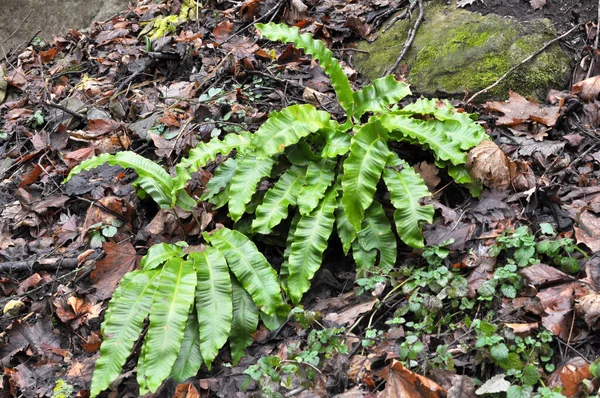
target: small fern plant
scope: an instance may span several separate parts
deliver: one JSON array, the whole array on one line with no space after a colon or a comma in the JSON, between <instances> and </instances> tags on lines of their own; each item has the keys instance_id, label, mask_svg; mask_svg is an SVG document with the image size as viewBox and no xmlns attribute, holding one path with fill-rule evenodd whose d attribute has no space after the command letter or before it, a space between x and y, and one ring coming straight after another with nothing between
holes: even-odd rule
<instances>
[{"instance_id":1,"label":"small fern plant","mask_svg":"<svg viewBox=\"0 0 600 398\"><path fill-rule=\"evenodd\" d=\"M253 134L231 134L200 144L177 166L178 176L195 171L216 159L218 154L226 155L236 148L237 154L219 165L203 196L217 206L227 205L230 217L237 222L247 213L253 213L248 233L268 235L289 216L290 207L296 208L287 237L287 244L280 273L281 284L295 305L310 287L310 281L320 267L329 238L335 228L347 254L351 249L359 271L371 268L376 264L385 272L393 268L397 257L396 234L375 192L382 179L389 194L391 203L395 209L393 217L397 235L406 244L415 248L423 248L422 224L433 220L434 208L430 205L422 205L421 200L430 194L422 178L390 149L389 143L397 141L410 143L431 151L439 167L447 167L450 175L474 191L478 188L465 169L467 150L475 146L486 137L484 130L470 115L458 112L447 102L443 104L436 100L421 99L401 109L392 106L411 93L407 85L390 76L378 79L361 90L353 91L341 66L322 42L300 32L297 27L271 23L255 25L266 38L292 43L317 59L329 76L340 104L348 116L343 124L336 122L330 114L307 104L294 105L270 114L268 120ZM274 179L273 186L263 194L256 191L260 181L268 178ZM372 114L365 123L360 123L366 113Z\"/></svg>"},{"instance_id":2,"label":"small fern plant","mask_svg":"<svg viewBox=\"0 0 600 398\"><path fill-rule=\"evenodd\" d=\"M211 235L205 234L204 238L209 244L205 251L185 254L183 245L160 244L152 246L142 259L140 269L126 274L122 279L109 304L102 326L103 340L92 380L91 396L95 397L120 375L122 368L143 328L145 319L149 317L149 324L137 365L137 380L140 386L140 395L156 391L165 379L169 377L181 382L196 375L203 362L209 369L220 348L229 340L234 363L241 358L246 347L250 345L260 317L271 330L279 326L279 314L287 315L289 308L284 304L276 272L252 242L240 232L222 228Z\"/></svg>"},{"instance_id":3,"label":"small fern plant","mask_svg":"<svg viewBox=\"0 0 600 398\"><path fill-rule=\"evenodd\" d=\"M117 378L148 316L149 326L138 363L138 378L141 393L154 392L166 377L183 380L196 374L202 362L209 367L220 349L228 340L235 362L243 355L260 318L271 329L277 328L290 310L282 297L282 287L294 304L299 303L320 265L329 239L335 228L346 253L352 251L359 273L377 266L385 273L393 268L397 255L397 237L413 248L423 248L422 224L433 220L434 209L420 201L430 194L422 178L389 147L390 142L407 142L432 152L439 167L446 167L450 176L476 194L480 188L471 178L465 166L467 151L485 138L485 132L470 115L458 112L447 102L422 99L400 109L395 104L411 93L407 85L390 76L375 80L373 84L354 92L339 63L321 41L300 33L298 28L270 23L255 25L266 38L292 43L317 59L328 75L346 117L343 125L332 119L330 114L307 104L291 106L270 114L268 120L253 134L246 132L231 134L198 145L176 167L176 176L172 176L159 165L132 152L102 155L86 160L72 170L65 182L78 173L106 163L134 169L140 177L134 182L141 196L148 195L162 208L180 207L188 211L197 204L184 189L192 174L221 156L236 153L219 164L202 197L218 207L226 205L237 230L222 229L211 235L203 234L208 245L206 251L186 254L180 246L163 244L153 246L142 260L140 269L124 276L110 302L102 327L104 337L92 382L91 396L96 396ZM272 234L285 220L289 223L283 261L279 276L247 236ZM376 195L378 186L384 186L394 210L392 225L384 210L385 195ZM261 180L272 180L274 184L266 192L258 189Z\"/></svg>"}]
</instances>

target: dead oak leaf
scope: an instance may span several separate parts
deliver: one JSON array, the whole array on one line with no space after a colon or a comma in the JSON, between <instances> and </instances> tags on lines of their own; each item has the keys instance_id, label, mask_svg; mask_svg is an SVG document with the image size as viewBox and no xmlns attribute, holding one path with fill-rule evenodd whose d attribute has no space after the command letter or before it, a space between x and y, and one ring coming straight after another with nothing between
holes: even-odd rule
<instances>
[{"instance_id":1,"label":"dead oak leaf","mask_svg":"<svg viewBox=\"0 0 600 398\"><path fill-rule=\"evenodd\" d=\"M384 390L378 396L378 398L395 398L399 397L410 398L436 398L446 396L446 390L432 380L413 372L405 368L400 361L392 360L386 386Z\"/></svg>"},{"instance_id":2,"label":"dead oak leaf","mask_svg":"<svg viewBox=\"0 0 600 398\"><path fill-rule=\"evenodd\" d=\"M498 101L488 102L484 105L486 109L504 114L496 120L496 124L503 126L511 126L530 121L534 121L545 125L551 127L555 125L560 115L560 106L543 106L534 101L530 101L516 92L510 91L508 102Z\"/></svg>"},{"instance_id":3,"label":"dead oak leaf","mask_svg":"<svg viewBox=\"0 0 600 398\"><path fill-rule=\"evenodd\" d=\"M574 283L570 283L552 287L540 291L537 295L541 302L544 308L545 315L542 316L542 325L552 332L555 335L567 341L569 337L572 314L572 310L574 302Z\"/></svg>"},{"instance_id":4,"label":"dead oak leaf","mask_svg":"<svg viewBox=\"0 0 600 398\"><path fill-rule=\"evenodd\" d=\"M469 151L466 166L469 172L474 179L479 181L489 188L504 189L510 184L510 177L509 160L501 149L493 141L485 140Z\"/></svg>"},{"instance_id":5,"label":"dead oak leaf","mask_svg":"<svg viewBox=\"0 0 600 398\"><path fill-rule=\"evenodd\" d=\"M134 269L137 259L137 255L133 246L130 242L126 241L120 244L113 242L105 242L103 246L106 256L101 260L96 263L96 268L90 273L90 280L97 290L91 295L94 300L102 300L111 297L119 282L124 275Z\"/></svg>"},{"instance_id":6,"label":"dead oak leaf","mask_svg":"<svg viewBox=\"0 0 600 398\"><path fill-rule=\"evenodd\" d=\"M578 82L573 85L571 91L579 96L583 100L587 101L598 98L600 91L600 76L594 76Z\"/></svg>"},{"instance_id":7,"label":"dead oak leaf","mask_svg":"<svg viewBox=\"0 0 600 398\"><path fill-rule=\"evenodd\" d=\"M555 268L542 263L538 263L521 269L518 273L526 279L527 283L536 287L544 286L553 283L570 279L569 275Z\"/></svg>"}]
</instances>

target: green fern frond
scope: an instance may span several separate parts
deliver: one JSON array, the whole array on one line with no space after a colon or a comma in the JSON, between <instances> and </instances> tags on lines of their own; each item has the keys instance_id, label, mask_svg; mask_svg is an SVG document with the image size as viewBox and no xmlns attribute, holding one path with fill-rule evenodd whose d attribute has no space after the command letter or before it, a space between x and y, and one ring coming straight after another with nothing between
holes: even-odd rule
<instances>
[{"instance_id":1,"label":"green fern frond","mask_svg":"<svg viewBox=\"0 0 600 398\"><path fill-rule=\"evenodd\" d=\"M246 210L246 206L250 201L256 190L257 185L263 177L268 176L275 162L273 159L267 159L261 160L257 159L255 155L251 153L246 153L239 161L233 178L231 182L228 206L231 218L235 221L239 220Z\"/></svg>"},{"instance_id":2,"label":"green fern frond","mask_svg":"<svg viewBox=\"0 0 600 398\"><path fill-rule=\"evenodd\" d=\"M254 243L241 233L236 231L223 228L213 233L212 235L204 234L205 239L218 249L226 258L230 268L244 288L250 295L258 307L267 314L274 314L278 309L284 305L276 273L265 258L257 249Z\"/></svg>"},{"instance_id":3,"label":"green fern frond","mask_svg":"<svg viewBox=\"0 0 600 398\"><path fill-rule=\"evenodd\" d=\"M385 273L389 273L394 266L397 258L396 238L392 230L390 222L386 216L382 206L379 202L374 201L367 210L362 224L362 228L358 233L358 242L366 252L376 249L379 253L379 260L378 267Z\"/></svg>"},{"instance_id":4,"label":"green fern frond","mask_svg":"<svg viewBox=\"0 0 600 398\"><path fill-rule=\"evenodd\" d=\"M352 255L354 260L356 264L357 274L357 278L364 277L366 276L366 271L371 270L375 265L377 257L377 249L366 250L361 246L358 240L352 241Z\"/></svg>"},{"instance_id":5,"label":"green fern frond","mask_svg":"<svg viewBox=\"0 0 600 398\"><path fill-rule=\"evenodd\" d=\"M138 362L138 370L137 379L140 386L140 393L155 392L162 383L169 375L180 350L189 313L194 300L197 278L192 263L179 258L172 258L167 261L162 269L160 277L160 283L157 287L153 299L149 327L142 349L142 353Z\"/></svg>"},{"instance_id":6,"label":"green fern frond","mask_svg":"<svg viewBox=\"0 0 600 398\"><path fill-rule=\"evenodd\" d=\"M297 211L292 220L286 239L286 246L283 255L283 262L280 267L279 275L279 279L282 287L286 294L290 294L287 288L287 282L289 275L288 261L290 256L292 243L294 242L294 236L298 223L301 218L301 214Z\"/></svg>"},{"instance_id":7,"label":"green fern frond","mask_svg":"<svg viewBox=\"0 0 600 398\"><path fill-rule=\"evenodd\" d=\"M367 86L360 90L353 93L355 105L353 113L353 117L358 120L365 112L383 112L387 110L387 107L398 102L406 96L411 94L409 87L405 83L397 81L393 75L390 75L374 80L372 84Z\"/></svg>"},{"instance_id":8,"label":"green fern frond","mask_svg":"<svg viewBox=\"0 0 600 398\"><path fill-rule=\"evenodd\" d=\"M350 222L356 230L360 230L365 211L372 203L376 189L387 160L391 153L387 145L385 131L376 118L373 122L363 125L353 137L349 156L344 163L344 174L342 180L343 195L342 200L345 212Z\"/></svg>"},{"instance_id":9,"label":"green fern frond","mask_svg":"<svg viewBox=\"0 0 600 398\"><path fill-rule=\"evenodd\" d=\"M397 232L402 241L408 245L415 248L420 248L425 247L421 230L423 222L431 223L433 221L434 209L432 205L421 205L419 202L422 197L430 196L430 192L421 177L405 162L396 156L387 164L391 167L385 169L383 173L383 179L390 193L390 199L395 208L394 217Z\"/></svg>"},{"instance_id":10,"label":"green fern frond","mask_svg":"<svg viewBox=\"0 0 600 398\"><path fill-rule=\"evenodd\" d=\"M228 186L233 178L239 161L235 158L229 158L218 166L213 176L206 185L205 191L199 200L208 200L212 198Z\"/></svg>"},{"instance_id":11,"label":"green fern frond","mask_svg":"<svg viewBox=\"0 0 600 398\"><path fill-rule=\"evenodd\" d=\"M252 223L252 230L265 235L270 233L272 229L288 216L288 206L296 206L298 196L301 188L305 181L306 167L292 166L282 175L274 186L267 191L262 203L255 210L256 217Z\"/></svg>"},{"instance_id":12,"label":"green fern frond","mask_svg":"<svg viewBox=\"0 0 600 398\"><path fill-rule=\"evenodd\" d=\"M191 311L187 321L183 339L178 355L174 363L169 377L180 383L191 377L195 376L198 372L203 362L200 349L199 327L197 315L195 311Z\"/></svg>"},{"instance_id":13,"label":"green fern frond","mask_svg":"<svg viewBox=\"0 0 600 398\"><path fill-rule=\"evenodd\" d=\"M196 270L198 282L196 290L196 305L200 334L200 346L203 359L209 370L219 350L226 342L231 330L232 318L232 288L230 275L226 260L216 248L209 248L204 251L191 253L189 257L193 262Z\"/></svg>"},{"instance_id":14,"label":"green fern frond","mask_svg":"<svg viewBox=\"0 0 600 398\"><path fill-rule=\"evenodd\" d=\"M297 201L299 210L302 215L308 215L313 209L317 207L320 201L324 196L328 188L333 182L335 178L335 167L337 163L336 159L324 158L318 163L309 162L306 173L306 180L299 193Z\"/></svg>"},{"instance_id":15,"label":"green fern frond","mask_svg":"<svg viewBox=\"0 0 600 398\"><path fill-rule=\"evenodd\" d=\"M164 243L159 243L161 244L156 244L149 248L147 253L142 259L140 263L140 268L145 271L154 269L163 264L170 259L176 257L182 258L184 254L183 250L180 246Z\"/></svg>"},{"instance_id":16,"label":"green fern frond","mask_svg":"<svg viewBox=\"0 0 600 398\"><path fill-rule=\"evenodd\" d=\"M130 354L134 343L137 341L142 330L144 319L149 315L160 272L154 270L146 272L135 271L128 274L117 288L108 308L103 325L102 331L104 338L100 348L100 358L96 361L96 365L92 380L90 395L94 397L104 390L120 375L123 365Z\"/></svg>"},{"instance_id":17,"label":"green fern frond","mask_svg":"<svg viewBox=\"0 0 600 398\"><path fill-rule=\"evenodd\" d=\"M344 155L350 150L351 140L350 135L343 131L330 129L326 129L322 131L322 133L325 139L325 144L322 150L321 155L322 157L335 158L340 155Z\"/></svg>"},{"instance_id":18,"label":"green fern frond","mask_svg":"<svg viewBox=\"0 0 600 398\"><path fill-rule=\"evenodd\" d=\"M233 296L233 316L231 328L231 332L229 338L233 364L237 364L244 355L244 350L253 343L252 335L256 330L259 318L259 311L249 294L244 289L235 279L232 280Z\"/></svg>"},{"instance_id":19,"label":"green fern frond","mask_svg":"<svg viewBox=\"0 0 600 398\"><path fill-rule=\"evenodd\" d=\"M357 237L357 232L350 222L345 212L342 201L341 195L338 199L337 207L335 211L337 233L342 243L344 254L347 255L353 243Z\"/></svg>"},{"instance_id":20,"label":"green fern frond","mask_svg":"<svg viewBox=\"0 0 600 398\"><path fill-rule=\"evenodd\" d=\"M326 249L328 240L333 228L335 218L334 213L336 206L336 200L338 191L335 187L331 187L326 194L319 205L310 215L301 217L295 230L288 261L288 268L289 276L287 280L288 292L293 303L297 304L301 299L303 295L310 287L310 281L321 265L323 253Z\"/></svg>"},{"instance_id":21,"label":"green fern frond","mask_svg":"<svg viewBox=\"0 0 600 398\"><path fill-rule=\"evenodd\" d=\"M461 148L462 144L458 141L449 138L446 132L444 123L436 120L421 120L408 117L404 115L389 114L385 114L378 117L385 129L390 132L389 138L400 141L407 141L411 143L417 143L423 146L427 149L431 149L438 159L449 161L454 164L464 164L466 161L466 154Z\"/></svg>"},{"instance_id":22,"label":"green fern frond","mask_svg":"<svg viewBox=\"0 0 600 398\"><path fill-rule=\"evenodd\" d=\"M321 66L330 77L332 86L333 86L341 106L346 111L348 115L352 114L354 103L353 92L347 76L338 61L333 57L333 53L320 40L316 40L309 34L300 34L298 27L291 27L281 24L269 23L267 24L256 24L256 28L266 37L271 40L277 40L286 43L293 43L295 47L302 49L319 61Z\"/></svg>"},{"instance_id":23,"label":"green fern frond","mask_svg":"<svg viewBox=\"0 0 600 398\"><path fill-rule=\"evenodd\" d=\"M285 148L296 143L302 138L323 128L337 128L337 123L331 120L331 115L327 112L317 110L314 106L307 104L293 105L286 108L279 112L272 112L267 121L253 134L250 146L258 159L265 159L279 153L283 152Z\"/></svg>"},{"instance_id":24,"label":"green fern frond","mask_svg":"<svg viewBox=\"0 0 600 398\"><path fill-rule=\"evenodd\" d=\"M249 144L250 142L250 132L243 132L236 134L227 134L223 139L215 138L206 143L202 142L198 144L196 148L190 150L188 158L183 159L178 165L179 167L187 169L191 172L195 172L216 158L218 154L226 155L235 149L237 149L238 153L242 153Z\"/></svg>"}]
</instances>

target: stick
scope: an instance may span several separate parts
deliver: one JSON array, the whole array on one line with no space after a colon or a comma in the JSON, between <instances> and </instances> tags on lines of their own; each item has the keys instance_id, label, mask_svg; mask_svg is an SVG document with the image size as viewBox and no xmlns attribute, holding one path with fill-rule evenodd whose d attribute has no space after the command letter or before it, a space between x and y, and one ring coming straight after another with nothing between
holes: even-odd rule
<instances>
[{"instance_id":1,"label":"stick","mask_svg":"<svg viewBox=\"0 0 600 398\"><path fill-rule=\"evenodd\" d=\"M575 29L579 28L581 24L578 24L562 35L555 38L551 40L546 43L539 49L517 64L512 67L493 84L479 91L469 98L466 102L466 105L470 103L477 97L482 94L486 93L495 87L501 82L509 75L521 66L529 61L542 52L551 45L560 40L571 34Z\"/></svg>"},{"instance_id":2,"label":"stick","mask_svg":"<svg viewBox=\"0 0 600 398\"><path fill-rule=\"evenodd\" d=\"M38 263L37 260L16 261L12 261L0 263L0 272L22 271L35 269L36 270L56 270L58 266L63 269L70 269L78 267L78 257L72 258L66 258L61 261L54 262L50 264L42 263Z\"/></svg>"},{"instance_id":3,"label":"stick","mask_svg":"<svg viewBox=\"0 0 600 398\"><path fill-rule=\"evenodd\" d=\"M419 0L419 15L415 23L411 28L408 34L408 36L406 41L401 52L397 58L395 62L391 68L385 72L383 76L385 76L395 71L398 66L414 40L417 30L423 19L424 13L424 9L423 0Z\"/></svg>"}]
</instances>

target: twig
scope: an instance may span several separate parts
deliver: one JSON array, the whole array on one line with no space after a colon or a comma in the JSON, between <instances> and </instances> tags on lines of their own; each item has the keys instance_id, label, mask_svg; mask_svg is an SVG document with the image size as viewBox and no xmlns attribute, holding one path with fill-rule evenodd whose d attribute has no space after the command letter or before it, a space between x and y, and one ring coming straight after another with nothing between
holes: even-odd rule
<instances>
[{"instance_id":1,"label":"twig","mask_svg":"<svg viewBox=\"0 0 600 398\"><path fill-rule=\"evenodd\" d=\"M38 263L36 258L35 260L16 261L12 261L0 263L0 272L22 271L35 269L38 270L53 270L57 268L57 261L49 264L43 263ZM70 268L76 268L78 265L78 261L77 256L73 258L65 258L60 261L60 267L69 269Z\"/></svg>"},{"instance_id":2,"label":"twig","mask_svg":"<svg viewBox=\"0 0 600 398\"><path fill-rule=\"evenodd\" d=\"M404 19L414 8L417 4L416 2L412 4L409 7L401 13L393 17L391 21L384 27L383 31L384 33L388 31L394 24L400 20Z\"/></svg>"},{"instance_id":3,"label":"twig","mask_svg":"<svg viewBox=\"0 0 600 398\"><path fill-rule=\"evenodd\" d=\"M598 5L596 27L596 35L594 43L594 50L598 50L600 31L599 32L600 26L600 0L599 0ZM591 76L592 70L594 67L596 54L593 53L591 59L589 68L587 73L586 78L590 78Z\"/></svg>"},{"instance_id":4,"label":"twig","mask_svg":"<svg viewBox=\"0 0 600 398\"><path fill-rule=\"evenodd\" d=\"M122 82L119 86L112 98L114 99L115 98L122 93L123 89L127 86L138 76L143 73L146 69L152 65L154 61L154 59L147 59L136 71Z\"/></svg>"},{"instance_id":5,"label":"twig","mask_svg":"<svg viewBox=\"0 0 600 398\"><path fill-rule=\"evenodd\" d=\"M501 83L504 79L518 68L532 59L542 52L547 48L556 42L566 37L578 28L579 28L581 24L578 24L565 33L551 40L546 43L539 49L517 64L512 67L494 83L487 87L479 91L469 98L466 102L466 104L471 103L474 99L482 94L486 93Z\"/></svg>"},{"instance_id":6,"label":"twig","mask_svg":"<svg viewBox=\"0 0 600 398\"><path fill-rule=\"evenodd\" d=\"M0 44L1 45L5 44L9 40L18 32L29 17L30 17L34 10L32 9L27 15L21 22L15 31L12 32L7 38L3 40Z\"/></svg>"},{"instance_id":7,"label":"twig","mask_svg":"<svg viewBox=\"0 0 600 398\"><path fill-rule=\"evenodd\" d=\"M86 120L86 116L78 113L64 106L50 102L51 101L46 101L45 104L53 108L59 109L60 110L71 115L72 116L82 121Z\"/></svg>"},{"instance_id":8,"label":"twig","mask_svg":"<svg viewBox=\"0 0 600 398\"><path fill-rule=\"evenodd\" d=\"M404 44L403 48L392 67L389 70L385 71L384 76L389 74L396 70L404 56L412 44L414 40L417 30L423 19L424 13L424 7L423 0L419 0L419 15L415 23L411 28L408 33L408 37Z\"/></svg>"}]
</instances>

